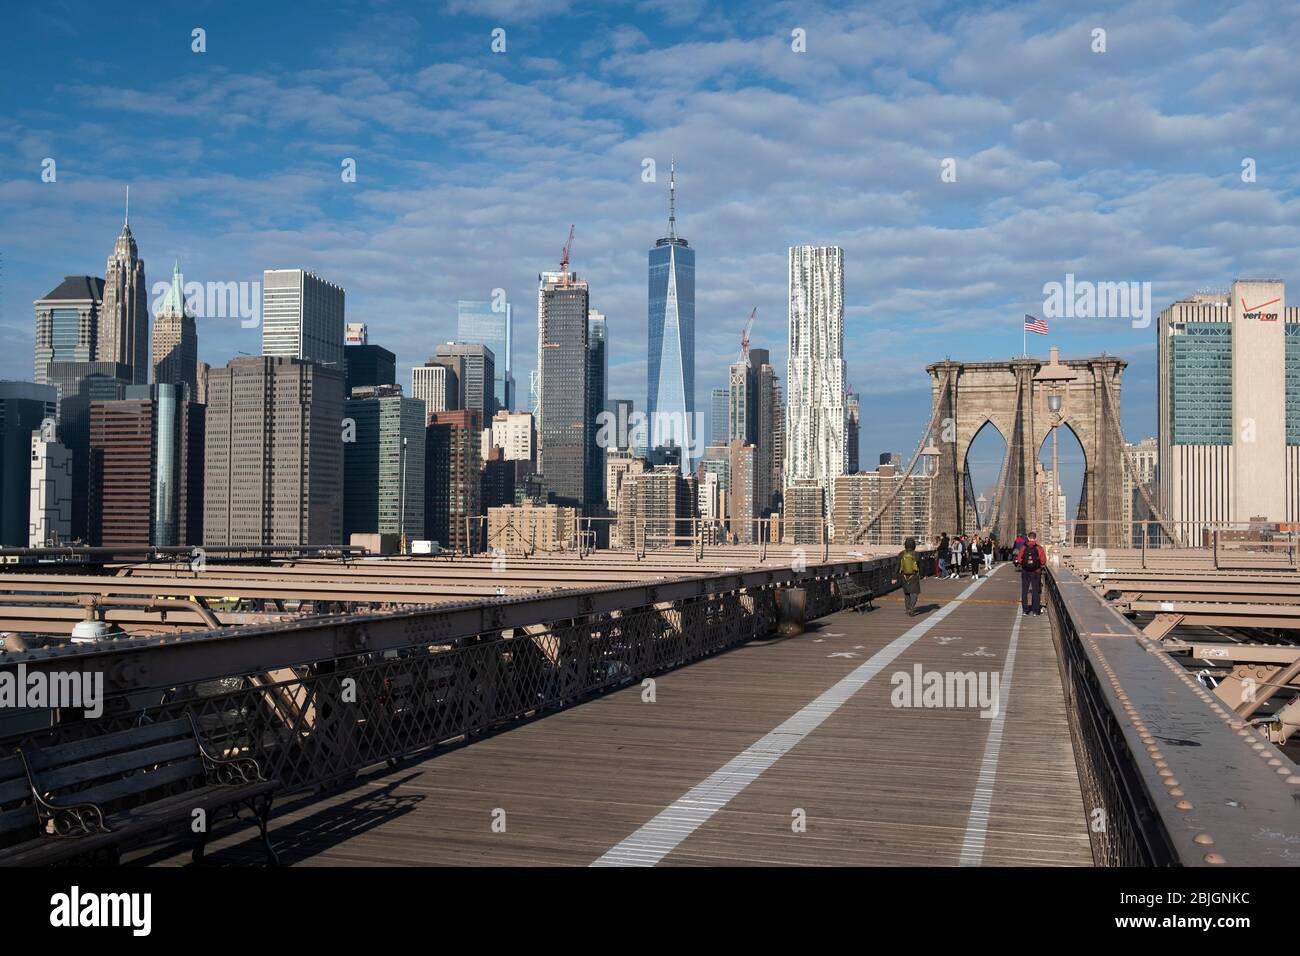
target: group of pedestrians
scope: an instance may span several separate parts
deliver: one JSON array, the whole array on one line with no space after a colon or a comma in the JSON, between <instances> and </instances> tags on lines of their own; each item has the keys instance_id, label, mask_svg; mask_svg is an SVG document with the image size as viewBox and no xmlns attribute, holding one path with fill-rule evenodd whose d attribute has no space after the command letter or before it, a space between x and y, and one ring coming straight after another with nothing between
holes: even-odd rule
<instances>
[{"instance_id":1,"label":"group of pedestrians","mask_svg":"<svg viewBox=\"0 0 1300 956\"><path fill-rule=\"evenodd\" d=\"M994 560L998 550L996 536L991 534L986 537L960 535L952 540L943 532L936 543L936 577L955 579L968 572L973 579L979 579L981 567L986 575L992 571Z\"/></svg>"},{"instance_id":2,"label":"group of pedestrians","mask_svg":"<svg viewBox=\"0 0 1300 956\"><path fill-rule=\"evenodd\" d=\"M1047 562L1046 550L1037 540L1036 533L1019 534L1010 548L1000 545L994 533L985 537L961 535L951 540L945 531L936 542L936 577L957 579L967 569L973 580L978 580L981 566L987 575L992 572L995 558L1009 556L1021 574L1021 608L1024 615L1041 615L1041 573ZM915 539L908 537L900 556L898 570L908 616L915 616L922 575Z\"/></svg>"}]
</instances>

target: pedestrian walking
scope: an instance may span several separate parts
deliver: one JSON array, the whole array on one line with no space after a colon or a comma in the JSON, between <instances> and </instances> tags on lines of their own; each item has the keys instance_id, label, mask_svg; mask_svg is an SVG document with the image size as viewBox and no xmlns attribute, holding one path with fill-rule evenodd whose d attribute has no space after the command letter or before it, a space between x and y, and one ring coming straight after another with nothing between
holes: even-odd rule
<instances>
[{"instance_id":1,"label":"pedestrian walking","mask_svg":"<svg viewBox=\"0 0 1300 956\"><path fill-rule=\"evenodd\" d=\"M1023 546L1018 553L1016 563L1021 573L1021 600L1022 612L1026 615L1041 615L1041 574L1047 560L1045 549L1037 541L1036 532L1030 532Z\"/></svg>"},{"instance_id":2,"label":"pedestrian walking","mask_svg":"<svg viewBox=\"0 0 1300 956\"><path fill-rule=\"evenodd\" d=\"M908 537L904 543L904 549L899 558L898 572L904 595L906 612L909 617L916 615L916 605L919 597L921 585L921 572L920 563L915 551L916 544L914 538Z\"/></svg>"}]
</instances>

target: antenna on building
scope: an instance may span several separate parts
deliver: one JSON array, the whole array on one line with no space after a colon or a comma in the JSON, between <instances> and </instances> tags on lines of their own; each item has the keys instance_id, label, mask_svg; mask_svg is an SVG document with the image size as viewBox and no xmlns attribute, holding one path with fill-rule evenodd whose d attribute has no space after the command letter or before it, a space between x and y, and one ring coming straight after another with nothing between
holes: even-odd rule
<instances>
[{"instance_id":1,"label":"antenna on building","mask_svg":"<svg viewBox=\"0 0 1300 956\"><path fill-rule=\"evenodd\" d=\"M670 189L669 220L669 238L676 239L675 226L675 157L670 157Z\"/></svg>"},{"instance_id":2,"label":"antenna on building","mask_svg":"<svg viewBox=\"0 0 1300 956\"><path fill-rule=\"evenodd\" d=\"M124 225L129 225L129 184L126 188L125 214Z\"/></svg>"}]
</instances>

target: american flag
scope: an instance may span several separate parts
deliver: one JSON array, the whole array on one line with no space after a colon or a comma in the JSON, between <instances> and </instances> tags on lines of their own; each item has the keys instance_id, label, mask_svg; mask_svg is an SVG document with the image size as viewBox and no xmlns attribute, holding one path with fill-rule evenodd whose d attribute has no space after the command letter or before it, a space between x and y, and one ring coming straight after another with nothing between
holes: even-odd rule
<instances>
[{"instance_id":1,"label":"american flag","mask_svg":"<svg viewBox=\"0 0 1300 956\"><path fill-rule=\"evenodd\" d=\"M1030 332L1047 335L1049 331L1049 327L1045 320L1039 319L1026 313L1024 321L1024 330Z\"/></svg>"}]
</instances>

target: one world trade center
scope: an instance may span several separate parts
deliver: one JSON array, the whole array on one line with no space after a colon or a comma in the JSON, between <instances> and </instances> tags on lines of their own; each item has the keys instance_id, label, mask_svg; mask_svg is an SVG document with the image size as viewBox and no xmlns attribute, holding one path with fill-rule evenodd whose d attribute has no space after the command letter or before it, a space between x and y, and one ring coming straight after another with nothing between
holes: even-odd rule
<instances>
[{"instance_id":1,"label":"one world trade center","mask_svg":"<svg viewBox=\"0 0 1300 956\"><path fill-rule=\"evenodd\" d=\"M668 235L658 240L649 252L648 289L649 313L648 319L647 438L649 457L653 464L680 464L683 476L693 472L693 442L697 437L695 409L695 254L685 239L676 234L675 211L675 162L670 173Z\"/></svg>"}]
</instances>

